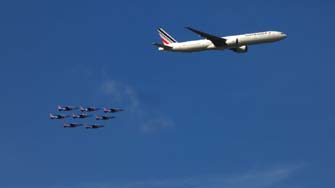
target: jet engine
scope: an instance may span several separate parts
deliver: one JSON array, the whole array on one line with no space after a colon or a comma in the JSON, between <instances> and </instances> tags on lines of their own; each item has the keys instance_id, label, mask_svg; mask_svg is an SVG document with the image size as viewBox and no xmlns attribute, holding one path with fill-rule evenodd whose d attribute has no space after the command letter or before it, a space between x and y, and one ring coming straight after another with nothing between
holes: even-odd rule
<instances>
[{"instance_id":1,"label":"jet engine","mask_svg":"<svg viewBox=\"0 0 335 188\"><path fill-rule=\"evenodd\" d=\"M248 52L248 46L246 45L241 46L236 48L233 48L232 50L237 53L244 53Z\"/></svg>"}]
</instances>

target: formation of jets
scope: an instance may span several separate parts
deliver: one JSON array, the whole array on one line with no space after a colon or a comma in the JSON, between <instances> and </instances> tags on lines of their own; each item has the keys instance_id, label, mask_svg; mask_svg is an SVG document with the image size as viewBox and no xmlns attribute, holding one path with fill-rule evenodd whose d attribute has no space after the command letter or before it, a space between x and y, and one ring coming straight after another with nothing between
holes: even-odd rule
<instances>
[{"instance_id":1,"label":"formation of jets","mask_svg":"<svg viewBox=\"0 0 335 188\"><path fill-rule=\"evenodd\" d=\"M164 29L160 28L157 30L161 39L163 43L153 43L153 45L157 46L160 51L185 52L193 52L209 50L224 50L228 49L238 53L246 53L248 50L248 46L257 44L275 42L286 38L287 36L285 33L277 31L269 31L238 35L222 37L217 36L201 31L195 29L190 27L185 27L189 30L195 33L204 39L200 40L196 40L183 42L179 42L166 32Z\"/></svg>"},{"instance_id":2,"label":"formation of jets","mask_svg":"<svg viewBox=\"0 0 335 188\"><path fill-rule=\"evenodd\" d=\"M93 115L82 112L95 112L101 110L106 114L109 113L114 113L124 111L123 109L119 108L109 108L89 107L85 107L79 106L81 107L69 106L59 106L58 105L57 110L61 112L65 112L77 110L78 110L78 108L81 113L76 114L72 112L72 116L67 114L54 114L50 113L48 118L53 119L64 120L64 119L72 117L72 119L84 119L92 117ZM104 127L104 125L96 124L92 124L72 123L63 123L63 127L66 128L71 128L84 127L87 129L96 129ZM101 115L95 115L95 120L102 121L110 120L111 119L115 118L115 116Z\"/></svg>"}]
</instances>

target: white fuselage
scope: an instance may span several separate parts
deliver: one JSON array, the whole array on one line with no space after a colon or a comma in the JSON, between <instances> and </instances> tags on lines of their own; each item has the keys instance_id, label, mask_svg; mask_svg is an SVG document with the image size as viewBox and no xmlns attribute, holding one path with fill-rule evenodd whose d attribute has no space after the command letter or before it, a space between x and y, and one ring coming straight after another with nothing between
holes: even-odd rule
<instances>
[{"instance_id":1,"label":"white fuselage","mask_svg":"<svg viewBox=\"0 0 335 188\"><path fill-rule=\"evenodd\" d=\"M278 41L283 39L287 37L284 33L276 31L265 31L267 32L263 32L253 33L240 35L221 37L225 39L226 39L226 45L220 46L219 47L214 45L211 41L206 39L174 43L173 43L166 45L172 48L170 49L165 49L161 47L160 46L159 50L169 51L190 52L209 50L216 50L235 49L240 47L245 46L263 43L268 43Z\"/></svg>"}]
</instances>

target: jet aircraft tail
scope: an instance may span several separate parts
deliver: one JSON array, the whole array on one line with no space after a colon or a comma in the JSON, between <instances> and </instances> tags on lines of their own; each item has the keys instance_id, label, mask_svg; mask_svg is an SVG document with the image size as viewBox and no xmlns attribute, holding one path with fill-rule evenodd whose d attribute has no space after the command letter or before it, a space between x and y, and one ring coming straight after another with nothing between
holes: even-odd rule
<instances>
[{"instance_id":1,"label":"jet aircraft tail","mask_svg":"<svg viewBox=\"0 0 335 188\"><path fill-rule=\"evenodd\" d=\"M163 29L162 28L158 28L157 30L162 41L164 45L167 45L172 43L176 43L177 41Z\"/></svg>"}]
</instances>

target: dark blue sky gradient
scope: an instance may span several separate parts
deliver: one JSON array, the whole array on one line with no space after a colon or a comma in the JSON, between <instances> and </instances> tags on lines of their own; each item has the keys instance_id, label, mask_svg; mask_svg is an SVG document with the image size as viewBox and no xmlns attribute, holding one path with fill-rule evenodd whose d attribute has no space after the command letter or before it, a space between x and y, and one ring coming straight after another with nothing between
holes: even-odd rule
<instances>
[{"instance_id":1,"label":"dark blue sky gradient","mask_svg":"<svg viewBox=\"0 0 335 188\"><path fill-rule=\"evenodd\" d=\"M0 111L2 123L0 127L0 187L9 188L34 187L124 187L128 188L203 187L211 188L226 187L273 188L282 187L332 187L335 166L334 109L335 102L334 75L334 3L330 1L222 1L218 0L202 1L128 1L86 1L33 1L13 0L0 2L0 62L1 106ZM276 43L249 47L248 54L237 54L230 51L212 51L197 53L170 53L160 52L150 43L160 41L155 29L163 26L178 42L200 38L183 28L189 26L220 36L272 30L282 31L288 34L288 39ZM117 107L126 108L125 112L117 114L117 118L106 123L106 128L98 130L62 129L62 121L48 120L48 114L56 111L57 104Z\"/></svg>"}]
</instances>

